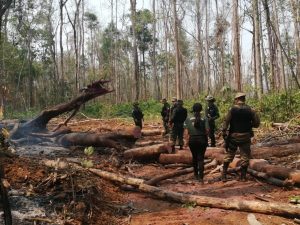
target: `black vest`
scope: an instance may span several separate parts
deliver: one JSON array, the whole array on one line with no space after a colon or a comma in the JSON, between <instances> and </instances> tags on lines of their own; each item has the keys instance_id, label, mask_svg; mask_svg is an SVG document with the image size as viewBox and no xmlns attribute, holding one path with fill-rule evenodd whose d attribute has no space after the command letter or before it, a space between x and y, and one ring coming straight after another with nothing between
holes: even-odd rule
<instances>
[{"instance_id":1,"label":"black vest","mask_svg":"<svg viewBox=\"0 0 300 225\"><path fill-rule=\"evenodd\" d=\"M231 112L230 129L230 133L244 133L251 132L252 130L252 119L253 121L251 109L249 106L243 105L245 106L238 107L240 106L235 106L231 108Z\"/></svg>"}]
</instances>

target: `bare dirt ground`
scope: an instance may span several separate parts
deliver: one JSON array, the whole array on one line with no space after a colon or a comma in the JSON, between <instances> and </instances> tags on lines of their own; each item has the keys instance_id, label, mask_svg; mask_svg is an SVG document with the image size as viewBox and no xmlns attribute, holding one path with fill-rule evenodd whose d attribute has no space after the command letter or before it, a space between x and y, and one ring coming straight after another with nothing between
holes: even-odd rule
<instances>
[{"instance_id":1,"label":"bare dirt ground","mask_svg":"<svg viewBox=\"0 0 300 225\"><path fill-rule=\"evenodd\" d=\"M172 202L157 199L149 194L123 190L120 185L100 178L77 166L75 162L81 162L86 156L83 152L83 148L75 147L68 149L54 146L52 150L44 146L33 147L15 148L15 155L1 155L1 162L5 168L6 177L10 185L10 199L14 224L64 224L75 225L79 224L112 225L126 224L137 225L200 225L220 224L237 225L250 224L247 220L249 213L203 207L196 207L188 204L184 205ZM220 173L205 176L204 184L197 182L191 174L178 177L161 182L159 186L169 190L187 193L229 199L243 199L261 201L272 201L288 203L290 196L299 195L299 188L295 187L287 189L270 185L249 175L247 183L237 181L237 175L231 175L228 182L224 183L216 179ZM97 148L95 153L89 159L93 161L94 167L113 172L125 174L147 180L156 175L176 170L174 168L167 168L155 162L143 162L126 161L122 159L122 153L110 148ZM134 125L130 121L114 119L110 120L75 120L68 125L73 131L91 131L104 133L113 130L122 130ZM262 224L267 225L296 224L293 220L271 215L255 214L256 219ZM272 157L271 162L290 167L300 167L294 160L299 160L299 155L278 159ZM144 130L162 129L161 125L157 122L146 122ZM143 137L142 140L163 140L162 135L148 137ZM60 119L52 121L50 127L58 123ZM190 151L186 148L182 151Z\"/></svg>"}]
</instances>

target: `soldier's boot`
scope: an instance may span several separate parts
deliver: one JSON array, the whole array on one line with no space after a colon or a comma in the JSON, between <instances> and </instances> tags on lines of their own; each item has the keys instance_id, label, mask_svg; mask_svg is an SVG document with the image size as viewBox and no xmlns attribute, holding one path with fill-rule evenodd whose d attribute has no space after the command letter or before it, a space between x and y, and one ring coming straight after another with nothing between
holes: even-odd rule
<instances>
[{"instance_id":1,"label":"soldier's boot","mask_svg":"<svg viewBox=\"0 0 300 225\"><path fill-rule=\"evenodd\" d=\"M199 174L197 162L193 161L194 175L195 179L198 179L198 176Z\"/></svg>"},{"instance_id":2,"label":"soldier's boot","mask_svg":"<svg viewBox=\"0 0 300 225\"><path fill-rule=\"evenodd\" d=\"M171 153L174 154L175 154L175 145L172 145L172 149Z\"/></svg>"},{"instance_id":3,"label":"soldier's boot","mask_svg":"<svg viewBox=\"0 0 300 225\"><path fill-rule=\"evenodd\" d=\"M246 175L247 173L247 166L242 166L241 168L240 181L244 182L247 181Z\"/></svg>"},{"instance_id":4,"label":"soldier's boot","mask_svg":"<svg viewBox=\"0 0 300 225\"><path fill-rule=\"evenodd\" d=\"M182 150L183 150L183 144L182 146L181 144L179 149Z\"/></svg>"},{"instance_id":5,"label":"soldier's boot","mask_svg":"<svg viewBox=\"0 0 300 225\"><path fill-rule=\"evenodd\" d=\"M224 162L223 164L222 179L223 182L227 182L227 171L229 166L229 162Z\"/></svg>"},{"instance_id":6,"label":"soldier's boot","mask_svg":"<svg viewBox=\"0 0 300 225\"><path fill-rule=\"evenodd\" d=\"M204 182L203 183L204 171L204 162L200 162L199 165L199 177L198 178L199 182L203 184Z\"/></svg>"}]
</instances>

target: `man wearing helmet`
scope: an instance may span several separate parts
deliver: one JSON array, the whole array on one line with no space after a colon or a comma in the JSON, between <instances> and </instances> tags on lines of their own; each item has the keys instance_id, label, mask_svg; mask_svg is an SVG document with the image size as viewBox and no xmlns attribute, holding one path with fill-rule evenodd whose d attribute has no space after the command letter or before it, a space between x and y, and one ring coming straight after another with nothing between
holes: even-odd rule
<instances>
[{"instance_id":1,"label":"man wearing helmet","mask_svg":"<svg viewBox=\"0 0 300 225\"><path fill-rule=\"evenodd\" d=\"M241 170L240 181L246 181L246 175L250 157L251 157L251 151L250 147L251 143L251 137L253 137L253 133L252 128L257 128L260 124L260 120L256 112L249 106L245 104L245 100L246 94L241 92L236 94L235 98L235 102L234 106L230 109L225 118L222 131L224 140L226 140L227 145L226 149L226 155L224 159L222 178L223 182L227 181L227 170L230 163L233 160L238 147L241 155Z\"/></svg>"},{"instance_id":2,"label":"man wearing helmet","mask_svg":"<svg viewBox=\"0 0 300 225\"><path fill-rule=\"evenodd\" d=\"M205 111L206 118L208 119L209 125L209 131L210 145L211 147L215 147L216 146L215 135L215 130L216 128L215 121L218 117L219 119L219 112L218 107L214 104L215 100L216 99L212 96L208 95L206 98L206 100L208 103L208 105Z\"/></svg>"}]
</instances>

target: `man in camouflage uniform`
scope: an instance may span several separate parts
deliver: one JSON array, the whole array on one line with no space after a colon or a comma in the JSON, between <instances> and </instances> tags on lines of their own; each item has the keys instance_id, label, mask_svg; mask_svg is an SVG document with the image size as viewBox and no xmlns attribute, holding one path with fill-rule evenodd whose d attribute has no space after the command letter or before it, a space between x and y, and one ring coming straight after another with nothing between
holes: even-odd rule
<instances>
[{"instance_id":1,"label":"man in camouflage uniform","mask_svg":"<svg viewBox=\"0 0 300 225\"><path fill-rule=\"evenodd\" d=\"M166 99L165 98L161 100L161 101L163 105L161 112L161 113L163 124L165 131L164 133L165 135L169 133L169 120L170 110L170 106Z\"/></svg>"},{"instance_id":2,"label":"man in camouflage uniform","mask_svg":"<svg viewBox=\"0 0 300 225\"><path fill-rule=\"evenodd\" d=\"M141 110L138 105L139 105L138 102L134 102L133 105L132 118L133 116L134 121L136 126L139 126L142 130L142 123L144 115L143 114Z\"/></svg>"},{"instance_id":3,"label":"man in camouflage uniform","mask_svg":"<svg viewBox=\"0 0 300 225\"><path fill-rule=\"evenodd\" d=\"M249 106L245 104L245 93L237 93L235 97L235 102L234 106L230 109L225 118L222 131L223 133L223 137L226 143L226 155L224 159L222 179L225 183L227 180L227 170L230 163L233 160L238 147L241 155L241 172L240 181L246 181L246 175L250 157L251 157L251 151L250 147L251 143L251 137L253 137L253 133L252 128L257 128L260 124L260 120L256 112Z\"/></svg>"},{"instance_id":4,"label":"man in camouflage uniform","mask_svg":"<svg viewBox=\"0 0 300 225\"><path fill-rule=\"evenodd\" d=\"M208 103L208 105L205 111L205 115L208 121L209 125L209 135L208 135L210 139L210 146L212 147L216 147L215 132L216 127L215 122L216 119L219 118L219 112L218 107L214 104L215 100L216 99L212 96L208 95L206 98L206 100Z\"/></svg>"},{"instance_id":5,"label":"man in camouflage uniform","mask_svg":"<svg viewBox=\"0 0 300 225\"><path fill-rule=\"evenodd\" d=\"M178 99L176 108L173 111L170 119L170 123L172 128L172 132L171 136L172 142L172 153L175 153L175 148L177 137L179 143L180 149L182 149L184 142L183 143L184 124L185 119L186 121L187 115L187 109L183 107L183 101Z\"/></svg>"}]
</instances>

